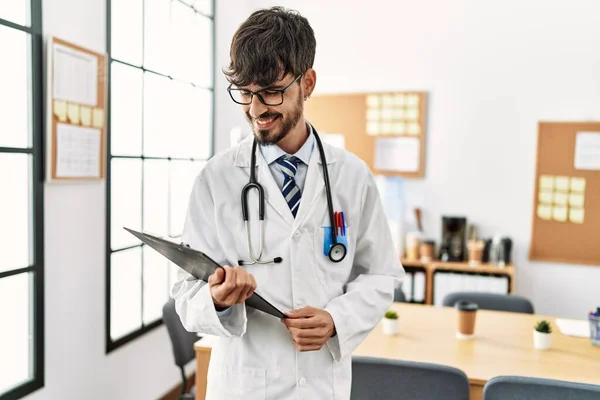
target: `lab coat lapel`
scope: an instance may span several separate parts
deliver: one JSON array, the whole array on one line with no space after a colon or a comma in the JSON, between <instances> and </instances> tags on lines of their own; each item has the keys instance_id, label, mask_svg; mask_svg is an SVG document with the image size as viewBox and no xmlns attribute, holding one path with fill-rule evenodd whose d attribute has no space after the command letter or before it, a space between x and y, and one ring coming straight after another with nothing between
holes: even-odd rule
<instances>
[{"instance_id":1,"label":"lab coat lapel","mask_svg":"<svg viewBox=\"0 0 600 400\"><path fill-rule=\"evenodd\" d=\"M312 208L324 190L323 166L319 151L316 141L315 146L309 162L304 188L300 205L295 221L294 230L298 228L310 214ZM329 149L327 144L323 144L325 153L327 160L327 164L330 165L335 162L335 158L333 154ZM325 196L322 200L326 202Z\"/></svg>"}]
</instances>

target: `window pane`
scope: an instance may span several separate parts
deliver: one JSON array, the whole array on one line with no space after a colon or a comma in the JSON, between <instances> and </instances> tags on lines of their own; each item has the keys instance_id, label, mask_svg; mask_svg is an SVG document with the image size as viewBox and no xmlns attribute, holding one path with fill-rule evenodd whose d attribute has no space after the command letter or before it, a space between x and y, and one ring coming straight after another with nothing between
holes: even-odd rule
<instances>
[{"instance_id":1,"label":"window pane","mask_svg":"<svg viewBox=\"0 0 600 400\"><path fill-rule=\"evenodd\" d=\"M29 110L30 86L30 38L28 34L0 25L0 46L2 53L10 57L2 57L2 73L0 73L0 108L2 117L0 119L0 146L9 147L27 147L29 142L30 114ZM0 5L0 12L4 6ZM5 0L0 0L1 5Z\"/></svg>"},{"instance_id":2,"label":"window pane","mask_svg":"<svg viewBox=\"0 0 600 400\"><path fill-rule=\"evenodd\" d=\"M188 82L193 82L203 87L212 87L212 21L208 18L194 12L193 9L177 1L172 3L171 20L172 44L171 48L173 53L172 76L176 79Z\"/></svg>"},{"instance_id":3,"label":"window pane","mask_svg":"<svg viewBox=\"0 0 600 400\"><path fill-rule=\"evenodd\" d=\"M172 161L170 167L170 233L172 237L180 236L182 232L187 210L189 200L194 181L204 166L206 162L176 161Z\"/></svg>"},{"instance_id":4,"label":"window pane","mask_svg":"<svg viewBox=\"0 0 600 400\"><path fill-rule=\"evenodd\" d=\"M142 214L141 210L142 188L142 161L137 159L113 159L111 166L111 249L117 249L141 243L140 240L122 228L127 227L136 230L141 230L141 222Z\"/></svg>"},{"instance_id":5,"label":"window pane","mask_svg":"<svg viewBox=\"0 0 600 400\"><path fill-rule=\"evenodd\" d=\"M0 18L16 23L20 25L28 26L30 25L30 21L29 14L30 16L29 8L30 0L0 0ZM4 43L1 39L0 43Z\"/></svg>"},{"instance_id":6,"label":"window pane","mask_svg":"<svg viewBox=\"0 0 600 400\"><path fill-rule=\"evenodd\" d=\"M162 318L162 308L169 298L169 261L155 250L147 246L144 246L144 266L143 270L144 278L144 303L143 320L144 324L148 324Z\"/></svg>"},{"instance_id":7,"label":"window pane","mask_svg":"<svg viewBox=\"0 0 600 400\"><path fill-rule=\"evenodd\" d=\"M145 156L168 156L172 138L177 132L174 126L177 122L172 114L172 110L179 106L179 101L172 95L174 85L179 85L171 80L155 74L145 72L144 77L144 152Z\"/></svg>"},{"instance_id":8,"label":"window pane","mask_svg":"<svg viewBox=\"0 0 600 400\"><path fill-rule=\"evenodd\" d=\"M141 247L131 249L114 253L111 256L111 326L110 328L112 340L116 340L129 333L142 327L142 310L141 300L142 270L141 266L142 258Z\"/></svg>"},{"instance_id":9,"label":"window pane","mask_svg":"<svg viewBox=\"0 0 600 400\"><path fill-rule=\"evenodd\" d=\"M146 160L144 163L144 207L143 211L144 215L143 225L145 231L160 236L168 235L169 190L169 161L163 160Z\"/></svg>"},{"instance_id":10,"label":"window pane","mask_svg":"<svg viewBox=\"0 0 600 400\"><path fill-rule=\"evenodd\" d=\"M198 158L205 159L209 158L211 154L212 136L212 91L203 89L195 88L191 85L174 82L172 85L172 120L170 124L169 137L170 155L181 158Z\"/></svg>"},{"instance_id":11,"label":"window pane","mask_svg":"<svg viewBox=\"0 0 600 400\"><path fill-rule=\"evenodd\" d=\"M189 135L182 140L190 144L192 155L196 158L208 159L211 155L212 137L212 117L213 113L212 104L212 100L213 92L205 89L195 89L191 100L192 108L189 114L189 124L191 128L184 131Z\"/></svg>"},{"instance_id":12,"label":"window pane","mask_svg":"<svg viewBox=\"0 0 600 400\"><path fill-rule=\"evenodd\" d=\"M170 0L145 0L145 7L144 36L144 67L166 75L170 75L169 67L171 58L170 43L170 28L169 24L170 18Z\"/></svg>"},{"instance_id":13,"label":"window pane","mask_svg":"<svg viewBox=\"0 0 600 400\"><path fill-rule=\"evenodd\" d=\"M198 25L198 39L196 43L198 54L197 52L198 72L198 79L197 83L201 86L207 88L213 87L213 28L212 26L214 21L199 14L196 14L195 20Z\"/></svg>"},{"instance_id":14,"label":"window pane","mask_svg":"<svg viewBox=\"0 0 600 400\"><path fill-rule=\"evenodd\" d=\"M190 123L193 119L192 112L198 112L197 107L194 103L194 92L197 91L192 85L174 81L171 85L172 110L169 135L169 154L174 157L184 158L191 158L194 153L195 143L186 140L194 135L198 135L194 126Z\"/></svg>"},{"instance_id":15,"label":"window pane","mask_svg":"<svg viewBox=\"0 0 600 400\"><path fill-rule=\"evenodd\" d=\"M31 318L32 314L32 273L24 273L0 279L0 314L2 321L0 349L0 395L11 388L33 379L33 326Z\"/></svg>"},{"instance_id":16,"label":"window pane","mask_svg":"<svg viewBox=\"0 0 600 400\"><path fill-rule=\"evenodd\" d=\"M0 219L2 227L0 231L0 241L2 249L0 260L0 272L29 266L30 260L29 240L30 222L29 216L30 202L30 156L23 154L5 154L0 154L0 186L2 190L2 197L0 211Z\"/></svg>"},{"instance_id":17,"label":"window pane","mask_svg":"<svg viewBox=\"0 0 600 400\"><path fill-rule=\"evenodd\" d=\"M183 0L187 3L192 5L197 10L206 15L213 15L213 10L212 6L213 0Z\"/></svg>"},{"instance_id":18,"label":"window pane","mask_svg":"<svg viewBox=\"0 0 600 400\"><path fill-rule=\"evenodd\" d=\"M142 147L142 71L113 61L111 69L111 153L119 155L141 155Z\"/></svg>"},{"instance_id":19,"label":"window pane","mask_svg":"<svg viewBox=\"0 0 600 400\"><path fill-rule=\"evenodd\" d=\"M192 8L185 5L177 1L173 1L171 9L171 20L170 24L172 43L173 60L172 67L172 75L174 78L190 82L194 80L198 72L197 70L198 66L196 42L200 39L198 35L198 26L194 24L195 14Z\"/></svg>"},{"instance_id":20,"label":"window pane","mask_svg":"<svg viewBox=\"0 0 600 400\"><path fill-rule=\"evenodd\" d=\"M141 65L142 61L143 10L143 0L112 0L111 11L111 57L123 61L136 65Z\"/></svg>"}]
</instances>

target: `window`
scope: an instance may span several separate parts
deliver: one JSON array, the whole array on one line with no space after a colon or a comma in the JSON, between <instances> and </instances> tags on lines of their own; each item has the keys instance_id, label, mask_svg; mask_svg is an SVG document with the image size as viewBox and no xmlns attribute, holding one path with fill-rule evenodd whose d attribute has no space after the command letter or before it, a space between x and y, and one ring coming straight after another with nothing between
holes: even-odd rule
<instances>
[{"instance_id":1,"label":"window","mask_svg":"<svg viewBox=\"0 0 600 400\"><path fill-rule=\"evenodd\" d=\"M169 298L169 292L177 268L153 249L142 244L122 227L126 227L177 240L181 235L187 204L194 179L213 152L214 56L214 0L110 0L108 6L108 48L110 59L109 78L109 117L107 188L106 351L109 352L162 324L162 308Z\"/></svg>"},{"instance_id":2,"label":"window","mask_svg":"<svg viewBox=\"0 0 600 400\"><path fill-rule=\"evenodd\" d=\"M0 185L2 192L0 199L0 289L0 400L18 399L42 387L44 382L43 341L44 322L43 289L43 216L42 111L42 51L41 0L1 0L0 5L0 38L2 57L0 85Z\"/></svg>"}]
</instances>

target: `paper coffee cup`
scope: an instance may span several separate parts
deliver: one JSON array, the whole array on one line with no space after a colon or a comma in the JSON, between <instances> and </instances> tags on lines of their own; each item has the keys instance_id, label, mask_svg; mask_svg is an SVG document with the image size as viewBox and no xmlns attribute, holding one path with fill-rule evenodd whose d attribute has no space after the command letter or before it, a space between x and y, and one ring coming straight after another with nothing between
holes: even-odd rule
<instances>
[{"instance_id":1,"label":"paper coffee cup","mask_svg":"<svg viewBox=\"0 0 600 400\"><path fill-rule=\"evenodd\" d=\"M458 319L456 337L460 339L469 339L474 336L476 317L478 306L477 304L472 302L466 301L460 301L455 304L455 308L457 309Z\"/></svg>"}]
</instances>

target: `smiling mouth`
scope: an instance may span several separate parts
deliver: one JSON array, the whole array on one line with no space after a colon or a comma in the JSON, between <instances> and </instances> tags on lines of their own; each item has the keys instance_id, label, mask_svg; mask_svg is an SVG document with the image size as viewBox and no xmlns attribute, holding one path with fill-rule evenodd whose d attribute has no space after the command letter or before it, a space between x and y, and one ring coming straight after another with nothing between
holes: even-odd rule
<instances>
[{"instance_id":1,"label":"smiling mouth","mask_svg":"<svg viewBox=\"0 0 600 400\"><path fill-rule=\"evenodd\" d=\"M275 117L263 118L258 118L254 120L259 128L264 129L269 127L280 117L278 116L273 116Z\"/></svg>"}]
</instances>

